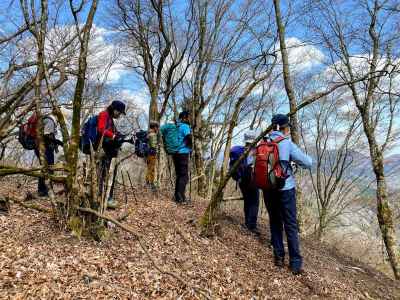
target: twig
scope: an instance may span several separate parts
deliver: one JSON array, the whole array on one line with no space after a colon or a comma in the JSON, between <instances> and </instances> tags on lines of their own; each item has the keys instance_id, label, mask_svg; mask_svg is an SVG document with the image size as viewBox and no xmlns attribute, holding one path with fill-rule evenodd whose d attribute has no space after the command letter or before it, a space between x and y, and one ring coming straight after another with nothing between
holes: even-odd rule
<instances>
[{"instance_id":1,"label":"twig","mask_svg":"<svg viewBox=\"0 0 400 300\"><path fill-rule=\"evenodd\" d=\"M124 174L123 170L121 170L121 174L123 183L123 189L125 201L125 211L127 211L127 206L128 198L126 188Z\"/></svg>"},{"instance_id":2,"label":"twig","mask_svg":"<svg viewBox=\"0 0 400 300\"><path fill-rule=\"evenodd\" d=\"M77 210L84 212L90 213L95 215L98 217L111 222L117 226L130 233L137 239L142 249L156 270L162 274L170 276L178 281L187 288L191 288L196 291L207 299L211 299L209 292L199 287L190 285L182 278L176 274L169 271L164 270L158 266L156 262L150 254L148 249L143 240L142 236L136 232L128 226L121 223L115 219L109 216L100 213L94 210L87 208L77 207Z\"/></svg>"},{"instance_id":3,"label":"twig","mask_svg":"<svg viewBox=\"0 0 400 300\"><path fill-rule=\"evenodd\" d=\"M195 181L204 176L207 176L203 173L199 175L192 178L191 181Z\"/></svg>"}]
</instances>

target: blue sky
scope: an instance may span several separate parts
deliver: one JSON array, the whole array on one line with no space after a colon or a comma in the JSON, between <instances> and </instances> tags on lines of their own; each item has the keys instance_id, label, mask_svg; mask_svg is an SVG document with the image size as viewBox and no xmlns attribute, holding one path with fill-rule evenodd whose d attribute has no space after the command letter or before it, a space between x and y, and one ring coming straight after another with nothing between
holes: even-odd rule
<instances>
[{"instance_id":1,"label":"blue sky","mask_svg":"<svg viewBox=\"0 0 400 300\"><path fill-rule=\"evenodd\" d=\"M322 58L327 57L327 53L320 44L312 44L302 48L295 48L291 50L292 55L294 60L298 59L300 69L313 72L325 68L321 61ZM116 79L109 83L116 88L125 91L125 96L127 93L137 100L140 98L142 99L141 104L146 102L147 89L142 79L131 71L121 70L114 73ZM11 7L7 4L11 1L0 1L0 21L2 25L2 30L11 30L15 28L10 21L17 23L21 21L21 16L18 12L19 1L14 1ZM304 41L309 41L312 37L309 30L305 29L304 25L307 19L303 18L289 24L287 31L287 39L293 42L301 43ZM109 14L113 0L100 0L98 10L95 19L95 23L96 27L110 29ZM60 12L60 18L65 22L71 20L69 9L67 5L68 1L64 1L64 8ZM351 10L351 1L343 1L342 9L344 13ZM106 43L113 43L108 39L111 34L109 33L104 36ZM184 6L178 0L177 9L183 10ZM353 49L354 53L361 50L358 46ZM316 60L312 56L306 57L310 53L315 54ZM283 2L283 11L286 8L284 0ZM400 153L400 148L394 151ZM387 24L388 28L394 24Z\"/></svg>"}]
</instances>

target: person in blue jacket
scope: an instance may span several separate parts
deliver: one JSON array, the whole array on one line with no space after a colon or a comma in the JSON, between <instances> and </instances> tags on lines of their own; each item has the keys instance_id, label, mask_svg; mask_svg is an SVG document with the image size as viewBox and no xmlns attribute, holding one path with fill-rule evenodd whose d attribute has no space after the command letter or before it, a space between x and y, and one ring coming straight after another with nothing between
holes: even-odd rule
<instances>
[{"instance_id":1,"label":"person in blue jacket","mask_svg":"<svg viewBox=\"0 0 400 300\"><path fill-rule=\"evenodd\" d=\"M187 199L185 195L186 187L189 180L189 157L192 150L192 137L190 125L190 114L188 111L184 111L179 114L179 119L177 122L179 133L180 146L178 149L177 153L173 154L173 160L175 169L176 177L174 199L176 203L181 204L187 203Z\"/></svg>"},{"instance_id":2,"label":"person in blue jacket","mask_svg":"<svg viewBox=\"0 0 400 300\"><path fill-rule=\"evenodd\" d=\"M269 215L271 239L274 255L274 262L277 267L284 267L284 263L285 251L283 241L283 228L286 232L289 256L289 266L293 274L298 275L303 273L302 264L302 257L300 251L296 204L296 183L292 167L292 163L306 169L311 169L312 165L312 159L307 155L294 143L290 140L290 126L289 119L286 115L278 114L273 116L271 122L273 126L273 130L266 138L273 141L279 137L286 137L278 144L279 152L279 159L283 169L288 176L285 182L284 187L279 190L269 191L263 191L265 204Z\"/></svg>"}]
</instances>

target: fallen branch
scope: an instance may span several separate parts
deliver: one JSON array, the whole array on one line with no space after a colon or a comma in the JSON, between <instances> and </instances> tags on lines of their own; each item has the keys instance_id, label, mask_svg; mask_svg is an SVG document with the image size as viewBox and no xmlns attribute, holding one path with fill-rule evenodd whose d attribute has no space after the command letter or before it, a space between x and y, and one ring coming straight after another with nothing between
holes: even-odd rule
<instances>
[{"instance_id":1,"label":"fallen branch","mask_svg":"<svg viewBox=\"0 0 400 300\"><path fill-rule=\"evenodd\" d=\"M167 275L177 280L183 285L188 288L190 288L196 291L207 299L211 299L209 292L199 287L190 285L182 278L176 274L169 271L164 270L158 266L156 262L150 254L148 249L146 245L145 245L143 241L143 237L138 233L128 226L121 223L117 220L109 216L100 213L94 210L87 208L77 207L76 209L82 212L90 213L95 215L100 218L109 221L117 226L130 233L137 239L142 249L156 270L162 274Z\"/></svg>"},{"instance_id":2,"label":"fallen branch","mask_svg":"<svg viewBox=\"0 0 400 300\"><path fill-rule=\"evenodd\" d=\"M11 202L15 203L23 207L28 209L32 209L40 212L51 213L52 211L52 210L46 207L41 206L34 203L28 203L24 202L21 200L13 198L8 198Z\"/></svg>"}]
</instances>

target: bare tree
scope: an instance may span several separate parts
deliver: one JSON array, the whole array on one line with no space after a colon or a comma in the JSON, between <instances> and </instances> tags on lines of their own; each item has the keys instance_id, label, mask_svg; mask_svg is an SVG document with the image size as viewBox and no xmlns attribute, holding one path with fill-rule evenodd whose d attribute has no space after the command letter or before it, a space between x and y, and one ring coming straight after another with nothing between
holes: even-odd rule
<instances>
[{"instance_id":1,"label":"bare tree","mask_svg":"<svg viewBox=\"0 0 400 300\"><path fill-rule=\"evenodd\" d=\"M392 30L391 24L398 24L399 17L398 12L384 9L391 1L354 1L351 8L337 5L329 1L320 1L316 3L309 3L314 15L310 23L316 34L321 40L329 51L333 70L341 80L350 82L360 74L370 73L365 80L359 83L350 83L348 86L353 102L360 114L365 136L368 142L369 152L376 180L376 192L377 216L382 236L393 272L396 279L400 279L400 261L392 210L389 205L388 192L384 167L384 153L392 141L400 99L395 91L399 88L392 83L399 73L399 64L392 59L397 55L393 52L395 44L400 40L397 32ZM351 23L347 22L355 15L362 16L362 21L358 23ZM386 75L377 77L377 73Z\"/></svg>"},{"instance_id":2,"label":"bare tree","mask_svg":"<svg viewBox=\"0 0 400 300\"><path fill-rule=\"evenodd\" d=\"M137 72L142 77L148 88L150 96L149 115L150 120L159 121L166 111L169 98L176 87L185 75L190 63L187 56L187 52L191 51L193 43L191 28L191 17L188 18L187 24L184 28L180 28L176 23L177 16L172 14L174 9L170 1L156 0L147 1L139 0L116 0L117 14L115 14L115 25L122 35L122 40L128 59L123 60L126 66L131 68Z\"/></svg>"},{"instance_id":3,"label":"bare tree","mask_svg":"<svg viewBox=\"0 0 400 300\"><path fill-rule=\"evenodd\" d=\"M334 93L302 111L301 115L302 121L300 130L306 151L312 155L315 159L314 169L310 174L313 192L312 197L316 197L317 205L318 219L315 232L318 239L322 239L328 228L339 222L339 218L348 210L350 205L356 201L357 195L362 196L365 189L369 187L364 188L363 185L370 180L365 174L367 168L360 152L363 147L360 128L361 124L359 116L346 102L339 93Z\"/></svg>"}]
</instances>

